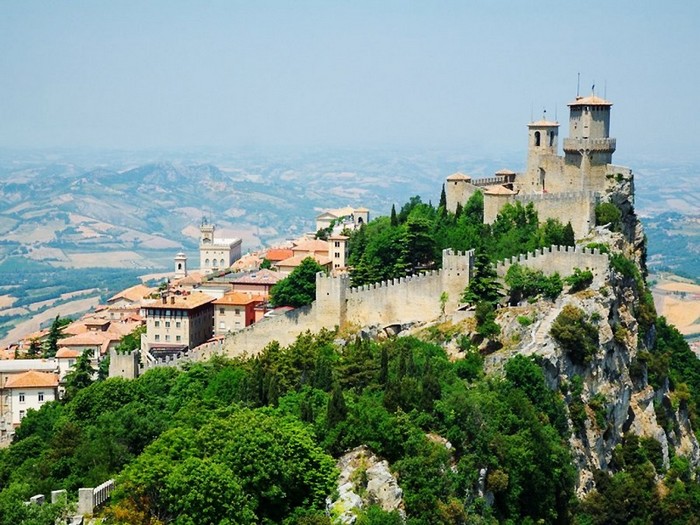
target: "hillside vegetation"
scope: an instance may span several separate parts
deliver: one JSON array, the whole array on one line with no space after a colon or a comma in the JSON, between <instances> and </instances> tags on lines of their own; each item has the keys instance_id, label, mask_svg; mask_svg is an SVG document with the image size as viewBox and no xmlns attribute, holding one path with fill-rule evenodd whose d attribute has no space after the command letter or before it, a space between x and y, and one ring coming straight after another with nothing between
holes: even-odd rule
<instances>
[{"instance_id":1,"label":"hillside vegetation","mask_svg":"<svg viewBox=\"0 0 700 525\"><path fill-rule=\"evenodd\" d=\"M395 250L389 272L405 272L433 265L442 246L454 239L456 249L478 249L477 277L465 296L484 294L473 302L502 303L498 318L491 307L477 323L491 328L511 315L504 303L521 299L548 304L552 317L551 337L556 341L555 357L515 355L502 363L502 373L487 373L483 364L491 351L470 330L437 325L424 331L426 340L409 336L376 341L328 332L302 334L290 347L270 343L258 356L246 360L217 358L180 369L158 367L133 381L111 378L74 391L69 399L48 404L26 416L12 446L0 452L0 525L20 523L51 524L64 509L60 506L24 506L31 495L66 487L72 493L116 476L117 487L102 515L107 523L141 525L179 524L331 524L342 509L326 507L337 491L336 459L347 450L362 444L389 461L402 489L407 525L450 524L667 524L700 523L695 511L700 505L696 457L677 453L680 416L687 416L697 430L700 401L700 364L678 332L655 313L638 265L621 255L611 256L611 285L593 293L585 271L576 272L567 281L569 296L583 304L595 295L611 303L609 321L575 306L555 308L564 286L520 270L507 278L503 298L498 300L489 267L491 260L549 243L566 244L568 227L553 223L539 224L533 209L509 206L492 227L480 225L480 204L477 197L455 216L413 198L396 216L374 221L352 237L357 280L374 279L387 267L380 261L387 250ZM574 448L594 434L610 435L624 423L614 418L614 401L588 391L606 382L622 381L610 367L593 378L590 372L615 351L628 357L623 370L631 379L630 391L658 393L663 402L651 405L669 448L666 459L661 440L625 430L604 469L594 471L591 489L577 492L580 450ZM370 505L358 511L356 524L400 524L400 516ZM569 371L569 381L550 388L554 357ZM601 337L603 320L616 327L604 351ZM526 329L535 319L518 314L516 323ZM629 348L632 327L639 332L636 348ZM411 259L414 247L423 255Z\"/></svg>"}]
</instances>

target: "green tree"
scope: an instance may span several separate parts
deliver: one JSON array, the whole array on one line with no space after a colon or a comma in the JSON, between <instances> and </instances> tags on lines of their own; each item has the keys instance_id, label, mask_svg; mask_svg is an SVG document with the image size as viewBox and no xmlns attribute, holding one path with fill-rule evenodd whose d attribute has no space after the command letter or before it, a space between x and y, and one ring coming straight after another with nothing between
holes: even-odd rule
<instances>
[{"instance_id":1,"label":"green tree","mask_svg":"<svg viewBox=\"0 0 700 525\"><path fill-rule=\"evenodd\" d=\"M480 302L485 302L494 305L500 300L500 285L497 280L497 276L496 271L488 256L485 252L477 252L474 261L474 271L471 277L468 285L463 294L462 299L465 303L475 305Z\"/></svg>"},{"instance_id":2,"label":"green tree","mask_svg":"<svg viewBox=\"0 0 700 525\"><path fill-rule=\"evenodd\" d=\"M299 266L292 271L290 275L273 286L270 292L270 302L275 306L285 306L298 307L307 305L315 300L316 286L316 274L324 271L317 261L311 257L307 257L301 262Z\"/></svg>"},{"instance_id":3,"label":"green tree","mask_svg":"<svg viewBox=\"0 0 700 525\"><path fill-rule=\"evenodd\" d=\"M259 268L262 269L270 269L272 268L272 264L270 260L266 258L262 258L264 259L262 260Z\"/></svg>"},{"instance_id":4,"label":"green tree","mask_svg":"<svg viewBox=\"0 0 700 525\"><path fill-rule=\"evenodd\" d=\"M58 349L58 342L60 338L64 337L62 330L66 325L73 321L69 318L61 318L57 315L51 325L46 341L44 353L44 357L54 357Z\"/></svg>"},{"instance_id":5,"label":"green tree","mask_svg":"<svg viewBox=\"0 0 700 525\"><path fill-rule=\"evenodd\" d=\"M393 227L397 227L400 225L399 224L396 212L395 206L393 203L392 205L390 217L390 225Z\"/></svg>"},{"instance_id":6,"label":"green tree","mask_svg":"<svg viewBox=\"0 0 700 525\"><path fill-rule=\"evenodd\" d=\"M65 376L66 394L66 399L70 399L74 397L76 393L92 384L95 371L91 364L91 357L89 351L84 351L78 358L72 370Z\"/></svg>"}]
</instances>

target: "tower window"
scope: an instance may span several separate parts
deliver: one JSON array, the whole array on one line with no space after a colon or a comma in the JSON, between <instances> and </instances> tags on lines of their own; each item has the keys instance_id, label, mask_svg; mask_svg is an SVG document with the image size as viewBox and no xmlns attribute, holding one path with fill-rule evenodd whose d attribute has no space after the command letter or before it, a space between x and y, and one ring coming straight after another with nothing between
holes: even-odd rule
<instances>
[{"instance_id":1,"label":"tower window","mask_svg":"<svg viewBox=\"0 0 700 525\"><path fill-rule=\"evenodd\" d=\"M534 135L535 142L534 146L539 147L541 142L541 136L540 131L536 131Z\"/></svg>"},{"instance_id":2,"label":"tower window","mask_svg":"<svg viewBox=\"0 0 700 525\"><path fill-rule=\"evenodd\" d=\"M182 263L178 263L178 270L181 270L182 268Z\"/></svg>"},{"instance_id":3,"label":"tower window","mask_svg":"<svg viewBox=\"0 0 700 525\"><path fill-rule=\"evenodd\" d=\"M554 135L555 137L554 131L550 131L549 134L549 146L552 147L554 146Z\"/></svg>"}]
</instances>

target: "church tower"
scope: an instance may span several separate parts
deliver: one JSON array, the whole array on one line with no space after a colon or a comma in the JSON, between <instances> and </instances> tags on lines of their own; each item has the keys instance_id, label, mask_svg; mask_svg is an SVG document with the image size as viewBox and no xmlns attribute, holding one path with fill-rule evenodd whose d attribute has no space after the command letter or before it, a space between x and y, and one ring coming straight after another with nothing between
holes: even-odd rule
<instances>
[{"instance_id":1,"label":"church tower","mask_svg":"<svg viewBox=\"0 0 700 525\"><path fill-rule=\"evenodd\" d=\"M569 127L569 137L564 140L563 147L565 155L565 170L572 176L576 176L581 181L579 189L599 191L604 187L606 167L612 162L612 155L616 148L616 140L609 137L611 102L592 94L587 97L578 97L572 102L568 104L570 108Z\"/></svg>"},{"instance_id":2,"label":"church tower","mask_svg":"<svg viewBox=\"0 0 700 525\"><path fill-rule=\"evenodd\" d=\"M187 266L187 257L185 253L179 252L175 257L174 262L175 260L175 278L178 279L186 277L188 275Z\"/></svg>"}]
</instances>

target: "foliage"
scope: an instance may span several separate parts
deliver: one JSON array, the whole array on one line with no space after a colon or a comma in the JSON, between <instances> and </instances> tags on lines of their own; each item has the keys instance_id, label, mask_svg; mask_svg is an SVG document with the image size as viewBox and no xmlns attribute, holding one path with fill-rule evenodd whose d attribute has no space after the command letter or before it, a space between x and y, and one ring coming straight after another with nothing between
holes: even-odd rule
<instances>
[{"instance_id":1,"label":"foliage","mask_svg":"<svg viewBox=\"0 0 700 525\"><path fill-rule=\"evenodd\" d=\"M51 325L45 344L44 353L44 357L54 357L58 349L58 343L59 339L65 337L62 332L63 327L71 323L73 321L69 318L61 318L57 315Z\"/></svg>"},{"instance_id":2,"label":"foliage","mask_svg":"<svg viewBox=\"0 0 700 525\"><path fill-rule=\"evenodd\" d=\"M270 301L273 306L284 306L299 307L307 305L315 300L316 282L316 274L324 270L313 257L307 257L284 279L275 284L270 291Z\"/></svg>"},{"instance_id":3,"label":"foliage","mask_svg":"<svg viewBox=\"0 0 700 525\"><path fill-rule=\"evenodd\" d=\"M96 371L92 368L91 361L90 351L84 351L78 358L72 370L67 374L65 378L66 398L69 399L75 396L77 392L85 388L91 384Z\"/></svg>"},{"instance_id":4,"label":"foliage","mask_svg":"<svg viewBox=\"0 0 700 525\"><path fill-rule=\"evenodd\" d=\"M265 258L262 259L264 260L262 260L259 268L262 270L263 269L271 269L272 267L272 263L269 259Z\"/></svg>"},{"instance_id":5,"label":"foliage","mask_svg":"<svg viewBox=\"0 0 700 525\"><path fill-rule=\"evenodd\" d=\"M559 274L555 273L550 276L546 276L541 270L536 270L525 267L518 264L514 264L509 267L505 277L505 283L509 287L510 299L510 304L517 304L524 299L532 298L541 295L549 299L556 299L563 289L563 285Z\"/></svg>"},{"instance_id":6,"label":"foliage","mask_svg":"<svg viewBox=\"0 0 700 525\"><path fill-rule=\"evenodd\" d=\"M466 303L475 305L481 302L493 305L497 303L500 299L500 285L497 280L497 276L495 268L485 252L477 252L474 261L474 271L467 287L461 299Z\"/></svg>"},{"instance_id":7,"label":"foliage","mask_svg":"<svg viewBox=\"0 0 700 525\"><path fill-rule=\"evenodd\" d=\"M604 202L596 205L595 209L596 225L605 225L609 224L612 231L619 231L622 214L619 208L615 204L608 202Z\"/></svg>"},{"instance_id":8,"label":"foliage","mask_svg":"<svg viewBox=\"0 0 700 525\"><path fill-rule=\"evenodd\" d=\"M574 268L573 274L565 278L564 282L570 286L569 293L575 293L589 287L593 280L593 273L589 270L582 270L579 268Z\"/></svg>"},{"instance_id":9,"label":"foliage","mask_svg":"<svg viewBox=\"0 0 700 525\"><path fill-rule=\"evenodd\" d=\"M551 325L550 333L555 340L562 346L573 363L580 365L588 364L597 351L598 347L598 331L597 327L588 321L585 313L579 308L572 305L566 305Z\"/></svg>"}]
</instances>

